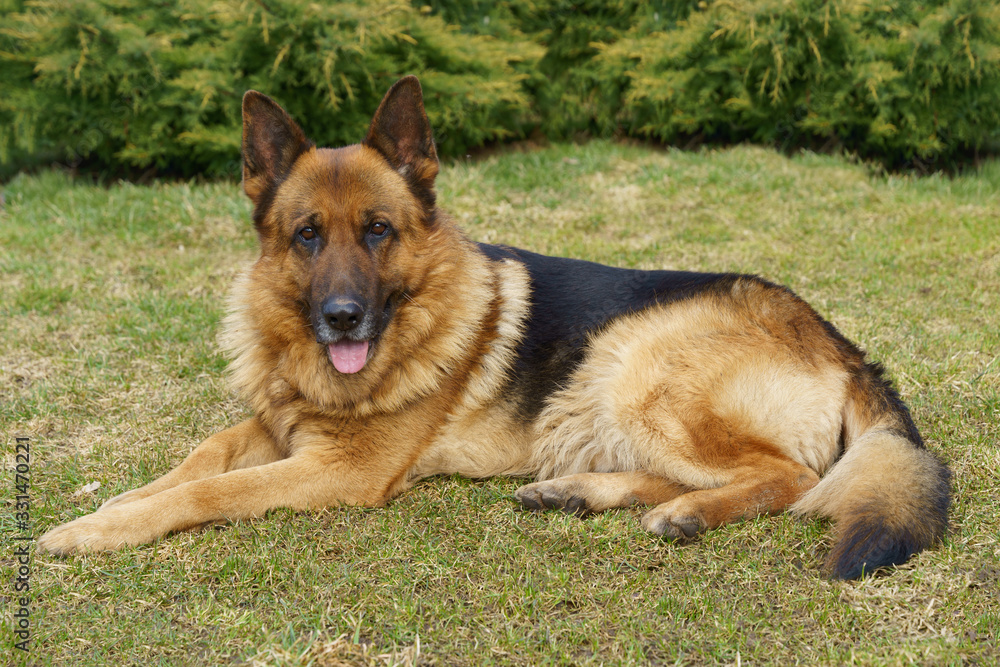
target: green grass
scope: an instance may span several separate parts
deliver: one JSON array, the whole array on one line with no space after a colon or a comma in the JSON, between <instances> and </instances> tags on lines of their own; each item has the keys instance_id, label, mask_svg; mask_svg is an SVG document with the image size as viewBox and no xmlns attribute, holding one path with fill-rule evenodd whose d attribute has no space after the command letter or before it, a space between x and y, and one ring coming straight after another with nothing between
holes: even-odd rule
<instances>
[{"instance_id":1,"label":"green grass","mask_svg":"<svg viewBox=\"0 0 1000 667\"><path fill-rule=\"evenodd\" d=\"M638 509L615 511L581 520L558 513L523 513L511 497L518 480L430 479L381 510L337 509L305 514L277 510L266 518L167 537L155 545L66 559L37 555L32 566L32 664L190 665L493 664L955 664L1000 662L1000 302L1000 162L960 178L875 177L838 158L806 155L790 159L756 147L686 154L597 142L524 153L511 152L443 168L439 201L475 238L631 267L750 271L787 284L888 367L930 445L955 473L952 529L946 542L887 574L856 583L822 579L818 566L829 543L829 525L779 516L727 526L683 547L660 542L640 530ZM5 437L4 499L13 498L14 435L31 436L33 534L95 509L104 499L164 474L198 442L247 415L226 387L214 337L231 278L256 252L246 204L235 183L90 186L51 171L8 183L0 219L0 430ZM1 598L13 610L13 542L4 542ZM0 517L5 535L17 534L10 499ZM2 646L10 654L11 612L4 612ZM103 485L96 492L72 495L93 480Z\"/></svg>"}]
</instances>

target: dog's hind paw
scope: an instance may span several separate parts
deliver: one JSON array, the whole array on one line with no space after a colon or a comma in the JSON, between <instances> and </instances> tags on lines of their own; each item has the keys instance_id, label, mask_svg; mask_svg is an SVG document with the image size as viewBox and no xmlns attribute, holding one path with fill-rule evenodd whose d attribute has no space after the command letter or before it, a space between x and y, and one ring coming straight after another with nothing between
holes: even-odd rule
<instances>
[{"instance_id":1,"label":"dog's hind paw","mask_svg":"<svg viewBox=\"0 0 1000 667\"><path fill-rule=\"evenodd\" d=\"M534 510L555 509L560 509L567 513L582 517L592 512L586 499L577 493L576 485L558 480L550 480L526 485L520 488L515 492L515 496L524 506Z\"/></svg>"},{"instance_id":2,"label":"dog's hind paw","mask_svg":"<svg viewBox=\"0 0 1000 667\"><path fill-rule=\"evenodd\" d=\"M676 511L676 507L670 507L673 503L667 502L651 510L641 517L641 525L647 530L668 540L688 540L705 531L707 527L704 521L694 514Z\"/></svg>"}]
</instances>

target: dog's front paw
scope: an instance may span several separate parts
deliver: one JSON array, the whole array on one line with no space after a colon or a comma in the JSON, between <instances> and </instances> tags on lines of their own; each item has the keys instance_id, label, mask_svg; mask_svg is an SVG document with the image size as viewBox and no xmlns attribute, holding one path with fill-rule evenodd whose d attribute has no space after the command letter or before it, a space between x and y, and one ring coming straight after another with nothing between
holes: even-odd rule
<instances>
[{"instance_id":1,"label":"dog's front paw","mask_svg":"<svg viewBox=\"0 0 1000 667\"><path fill-rule=\"evenodd\" d=\"M57 527L47 532L39 539L37 544L40 550L56 555L64 556L76 553L112 550L127 544L126 536L117 523L104 513L93 513Z\"/></svg>"}]
</instances>

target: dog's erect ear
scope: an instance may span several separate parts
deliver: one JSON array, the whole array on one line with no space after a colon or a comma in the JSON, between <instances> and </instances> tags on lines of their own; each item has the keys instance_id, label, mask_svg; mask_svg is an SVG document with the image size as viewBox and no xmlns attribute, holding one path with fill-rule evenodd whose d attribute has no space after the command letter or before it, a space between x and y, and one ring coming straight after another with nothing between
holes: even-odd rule
<instances>
[{"instance_id":1,"label":"dog's erect ear","mask_svg":"<svg viewBox=\"0 0 1000 667\"><path fill-rule=\"evenodd\" d=\"M423 202L431 209L434 204L433 182L438 172L438 160L430 125L423 106L422 92L418 79L411 75L398 80L386 94L376 112L363 144L379 151L395 169L407 179Z\"/></svg>"},{"instance_id":2,"label":"dog's erect ear","mask_svg":"<svg viewBox=\"0 0 1000 667\"><path fill-rule=\"evenodd\" d=\"M254 90L245 92L242 103L243 125L242 152L243 156L242 174L244 191L255 204L260 204L265 194L271 192L287 175L298 156L313 146L290 116L272 99Z\"/></svg>"}]
</instances>

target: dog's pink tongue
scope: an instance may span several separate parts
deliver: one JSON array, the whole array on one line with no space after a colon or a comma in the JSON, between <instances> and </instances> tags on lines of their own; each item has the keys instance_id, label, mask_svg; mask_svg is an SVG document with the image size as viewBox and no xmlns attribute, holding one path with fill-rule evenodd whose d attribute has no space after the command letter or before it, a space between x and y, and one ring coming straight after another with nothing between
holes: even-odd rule
<instances>
[{"instance_id":1,"label":"dog's pink tongue","mask_svg":"<svg viewBox=\"0 0 1000 667\"><path fill-rule=\"evenodd\" d=\"M328 345L328 350L331 361L340 373L355 373L361 370L366 363L369 341L357 341L344 340Z\"/></svg>"}]
</instances>

